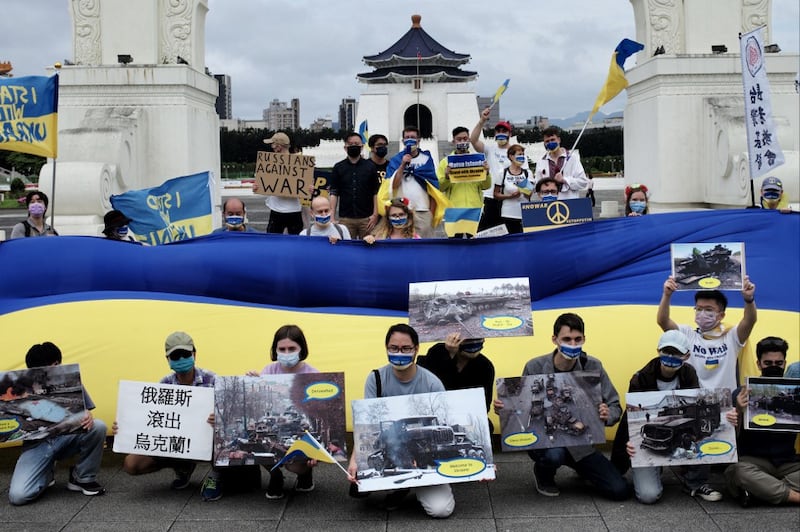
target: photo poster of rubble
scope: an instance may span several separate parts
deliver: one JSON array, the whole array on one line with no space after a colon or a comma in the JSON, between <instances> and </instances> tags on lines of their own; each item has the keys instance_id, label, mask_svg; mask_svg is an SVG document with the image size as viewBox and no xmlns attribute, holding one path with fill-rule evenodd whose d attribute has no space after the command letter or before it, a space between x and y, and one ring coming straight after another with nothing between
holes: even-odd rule
<instances>
[{"instance_id":1,"label":"photo poster of rubble","mask_svg":"<svg viewBox=\"0 0 800 532\"><path fill-rule=\"evenodd\" d=\"M356 400L352 401L354 429L354 450L358 467L359 491L366 492L495 479L495 473L484 393L480 387L462 390Z\"/></svg>"},{"instance_id":2,"label":"photo poster of rubble","mask_svg":"<svg viewBox=\"0 0 800 532\"><path fill-rule=\"evenodd\" d=\"M598 414L598 406L601 402L600 372L573 371L560 373L501 378L497 379L497 396L505 405L499 413L502 451L524 451L557 447L567 447L605 443L605 427Z\"/></svg>"},{"instance_id":3,"label":"photo poster of rubble","mask_svg":"<svg viewBox=\"0 0 800 532\"><path fill-rule=\"evenodd\" d=\"M754 430L760 430L800 432L800 379L749 377L746 381L750 391L746 414L747 429Z\"/></svg>"},{"instance_id":4,"label":"photo poster of rubble","mask_svg":"<svg viewBox=\"0 0 800 532\"><path fill-rule=\"evenodd\" d=\"M533 336L533 326L529 278L496 278L409 283L409 324L417 330L421 342L444 341L448 334L458 331L462 338L479 338L525 336Z\"/></svg>"},{"instance_id":5,"label":"photo poster of rubble","mask_svg":"<svg viewBox=\"0 0 800 532\"><path fill-rule=\"evenodd\" d=\"M631 461L633 467L689 465L735 463L737 459L735 428L725 419L725 414L733 409L730 391L726 389L686 389L667 391L635 392L626 394L626 398L630 441L634 445L636 452Z\"/></svg>"},{"instance_id":6,"label":"photo poster of rubble","mask_svg":"<svg viewBox=\"0 0 800 532\"><path fill-rule=\"evenodd\" d=\"M48 366L5 372L0 372L0 442L40 440L71 432L80 428L80 424L85 415L85 402L78 363L65 365Z\"/></svg>"},{"instance_id":7,"label":"photo poster of rubble","mask_svg":"<svg viewBox=\"0 0 800 532\"><path fill-rule=\"evenodd\" d=\"M671 248L671 262L672 274L678 286L678 290L701 290L705 289L730 290L742 290L745 271L745 265L744 242L727 242L725 243L672 243Z\"/></svg>"},{"instance_id":8,"label":"photo poster of rubble","mask_svg":"<svg viewBox=\"0 0 800 532\"><path fill-rule=\"evenodd\" d=\"M214 462L215 466L232 466L257 464L271 466L281 459L291 445L308 431L338 461L347 461L346 439L344 373L318 373L217 377L215 387Z\"/></svg>"}]
</instances>

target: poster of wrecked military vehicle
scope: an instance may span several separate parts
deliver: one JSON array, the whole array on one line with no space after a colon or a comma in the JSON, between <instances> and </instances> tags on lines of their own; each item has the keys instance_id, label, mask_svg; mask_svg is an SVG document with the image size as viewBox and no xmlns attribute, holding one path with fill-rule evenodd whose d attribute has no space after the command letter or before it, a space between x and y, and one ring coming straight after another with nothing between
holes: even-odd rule
<instances>
[{"instance_id":1,"label":"poster of wrecked military vehicle","mask_svg":"<svg viewBox=\"0 0 800 532\"><path fill-rule=\"evenodd\" d=\"M575 372L497 378L497 397L505 404L500 413L502 451L523 451L556 447L568 447L601 443L605 441L604 425L598 415L598 406L601 402L600 372Z\"/></svg>"},{"instance_id":2,"label":"poster of wrecked military vehicle","mask_svg":"<svg viewBox=\"0 0 800 532\"><path fill-rule=\"evenodd\" d=\"M706 289L729 290L742 290L745 271L744 243L739 242L729 243L672 243L671 248L671 254L672 274L678 286L678 290L699 290Z\"/></svg>"},{"instance_id":3,"label":"poster of wrecked military vehicle","mask_svg":"<svg viewBox=\"0 0 800 532\"><path fill-rule=\"evenodd\" d=\"M747 381L747 385L750 389L746 414L746 427L751 430L760 430L800 432L800 379L751 377Z\"/></svg>"},{"instance_id":4,"label":"poster of wrecked military vehicle","mask_svg":"<svg viewBox=\"0 0 800 532\"><path fill-rule=\"evenodd\" d=\"M417 330L421 342L442 341L451 333L458 332L462 338L476 338L526 336L533 335L530 289L528 278L502 278L422 282L409 284L409 324Z\"/></svg>"},{"instance_id":5,"label":"poster of wrecked military vehicle","mask_svg":"<svg viewBox=\"0 0 800 532\"><path fill-rule=\"evenodd\" d=\"M78 364L69 364L32 368L23 370L0 372L0 442L21 440L40 440L71 432L80 428L80 424L85 415L85 405Z\"/></svg>"},{"instance_id":6,"label":"poster of wrecked military vehicle","mask_svg":"<svg viewBox=\"0 0 800 532\"><path fill-rule=\"evenodd\" d=\"M725 414L733 409L730 391L726 389L687 389L669 391L635 392L626 394L629 440L634 446L635 454L631 459L632 467L667 466L732 463L737 461L735 429L725 418Z\"/></svg>"},{"instance_id":7,"label":"poster of wrecked military vehicle","mask_svg":"<svg viewBox=\"0 0 800 532\"><path fill-rule=\"evenodd\" d=\"M358 400L352 401L354 432L354 451L358 468L359 491L366 492L495 479L495 471L483 390L479 388L462 390Z\"/></svg>"},{"instance_id":8,"label":"poster of wrecked military vehicle","mask_svg":"<svg viewBox=\"0 0 800 532\"><path fill-rule=\"evenodd\" d=\"M260 464L268 466L273 465L285 455L287 449L307 431L315 438L338 460L346 461L345 437L346 433L345 418L344 373L305 373L276 375L217 377L215 387L214 462L216 466L230 466Z\"/></svg>"}]
</instances>

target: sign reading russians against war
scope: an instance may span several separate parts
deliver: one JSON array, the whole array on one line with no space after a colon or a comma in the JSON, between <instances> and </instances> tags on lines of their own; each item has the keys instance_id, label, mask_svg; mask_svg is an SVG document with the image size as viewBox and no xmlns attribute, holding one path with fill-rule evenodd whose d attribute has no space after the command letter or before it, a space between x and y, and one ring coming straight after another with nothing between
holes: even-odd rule
<instances>
[{"instance_id":1,"label":"sign reading russians against war","mask_svg":"<svg viewBox=\"0 0 800 532\"><path fill-rule=\"evenodd\" d=\"M314 175L315 157L299 154L277 153L258 151L255 172L255 185L254 192L258 194L297 198L310 200L315 180Z\"/></svg>"}]
</instances>

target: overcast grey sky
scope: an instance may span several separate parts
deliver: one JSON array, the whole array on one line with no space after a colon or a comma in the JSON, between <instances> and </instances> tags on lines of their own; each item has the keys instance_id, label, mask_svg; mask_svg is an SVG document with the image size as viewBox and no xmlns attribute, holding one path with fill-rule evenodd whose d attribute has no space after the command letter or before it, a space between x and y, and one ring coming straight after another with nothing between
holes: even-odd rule
<instances>
[{"instance_id":1,"label":"overcast grey sky","mask_svg":"<svg viewBox=\"0 0 800 532\"><path fill-rule=\"evenodd\" d=\"M342 97L357 97L364 86L356 81L356 73L369 71L361 57L383 51L408 30L412 13L422 14L422 27L443 45L473 58L463 69L480 73L473 86L478 95L492 95L506 77L512 80L501 102L501 115L517 122L535 115L563 118L590 109L607 73L611 52L623 37L636 38L631 3L627 0L563 0L558 2L535 0L509 0L496 4L490 1L399 0L210 0L206 26L206 66L214 73L225 73L232 77L233 111L236 118L258 119L270 100L300 98L301 124L306 127L316 118L329 115L335 120ZM44 66L72 57L70 0L2 0L0 15L0 61L12 61L15 76L44 74ZM785 51L798 51L800 8L798 0L772 0L773 39ZM624 93L601 109L606 114L624 109Z\"/></svg>"}]
</instances>

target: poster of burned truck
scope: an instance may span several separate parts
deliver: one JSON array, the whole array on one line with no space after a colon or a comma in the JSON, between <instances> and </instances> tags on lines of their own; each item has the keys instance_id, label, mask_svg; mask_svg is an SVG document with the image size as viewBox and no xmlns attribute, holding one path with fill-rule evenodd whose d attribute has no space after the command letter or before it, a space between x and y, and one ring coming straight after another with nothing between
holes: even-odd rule
<instances>
[{"instance_id":1,"label":"poster of burned truck","mask_svg":"<svg viewBox=\"0 0 800 532\"><path fill-rule=\"evenodd\" d=\"M483 390L479 388L462 390L358 400L352 401L354 429L354 451L358 468L359 491L365 492L494 479L495 471Z\"/></svg>"},{"instance_id":2,"label":"poster of burned truck","mask_svg":"<svg viewBox=\"0 0 800 532\"><path fill-rule=\"evenodd\" d=\"M443 341L449 333L458 332L462 338L477 338L523 336L533 335L530 289L528 278L502 278L421 282L409 284L409 324L417 330L421 342Z\"/></svg>"},{"instance_id":3,"label":"poster of burned truck","mask_svg":"<svg viewBox=\"0 0 800 532\"><path fill-rule=\"evenodd\" d=\"M85 402L78 364L69 364L34 368L4 372L0 372L0 442L19 440L41 440L78 430L85 415Z\"/></svg>"},{"instance_id":4,"label":"poster of burned truck","mask_svg":"<svg viewBox=\"0 0 800 532\"><path fill-rule=\"evenodd\" d=\"M672 243L671 248L671 254L672 274L680 290L716 289L721 290L742 290L745 271L744 243L738 242L728 243Z\"/></svg>"},{"instance_id":5,"label":"poster of burned truck","mask_svg":"<svg viewBox=\"0 0 800 532\"><path fill-rule=\"evenodd\" d=\"M502 378L497 379L497 397L505 404L500 413L502 451L516 451L595 444L605 442L604 423L599 419L598 406L601 402L600 373L575 371L573 372Z\"/></svg>"},{"instance_id":6,"label":"poster of burned truck","mask_svg":"<svg viewBox=\"0 0 800 532\"><path fill-rule=\"evenodd\" d=\"M626 394L629 438L636 451L631 461L633 467L688 465L730 463L737 461L735 427L728 423L725 414L733 409L729 389L688 389L686 390L635 392Z\"/></svg>"},{"instance_id":7,"label":"poster of burned truck","mask_svg":"<svg viewBox=\"0 0 800 532\"><path fill-rule=\"evenodd\" d=\"M308 430L337 460L346 461L345 437L346 433L345 418L344 373L305 373L276 375L217 377L215 386L214 462L217 467L258 464L272 466L285 455L287 449Z\"/></svg>"},{"instance_id":8,"label":"poster of burned truck","mask_svg":"<svg viewBox=\"0 0 800 532\"><path fill-rule=\"evenodd\" d=\"M750 389L746 414L747 428L751 430L762 430L800 432L800 379L751 377L747 381L747 385Z\"/></svg>"}]
</instances>

